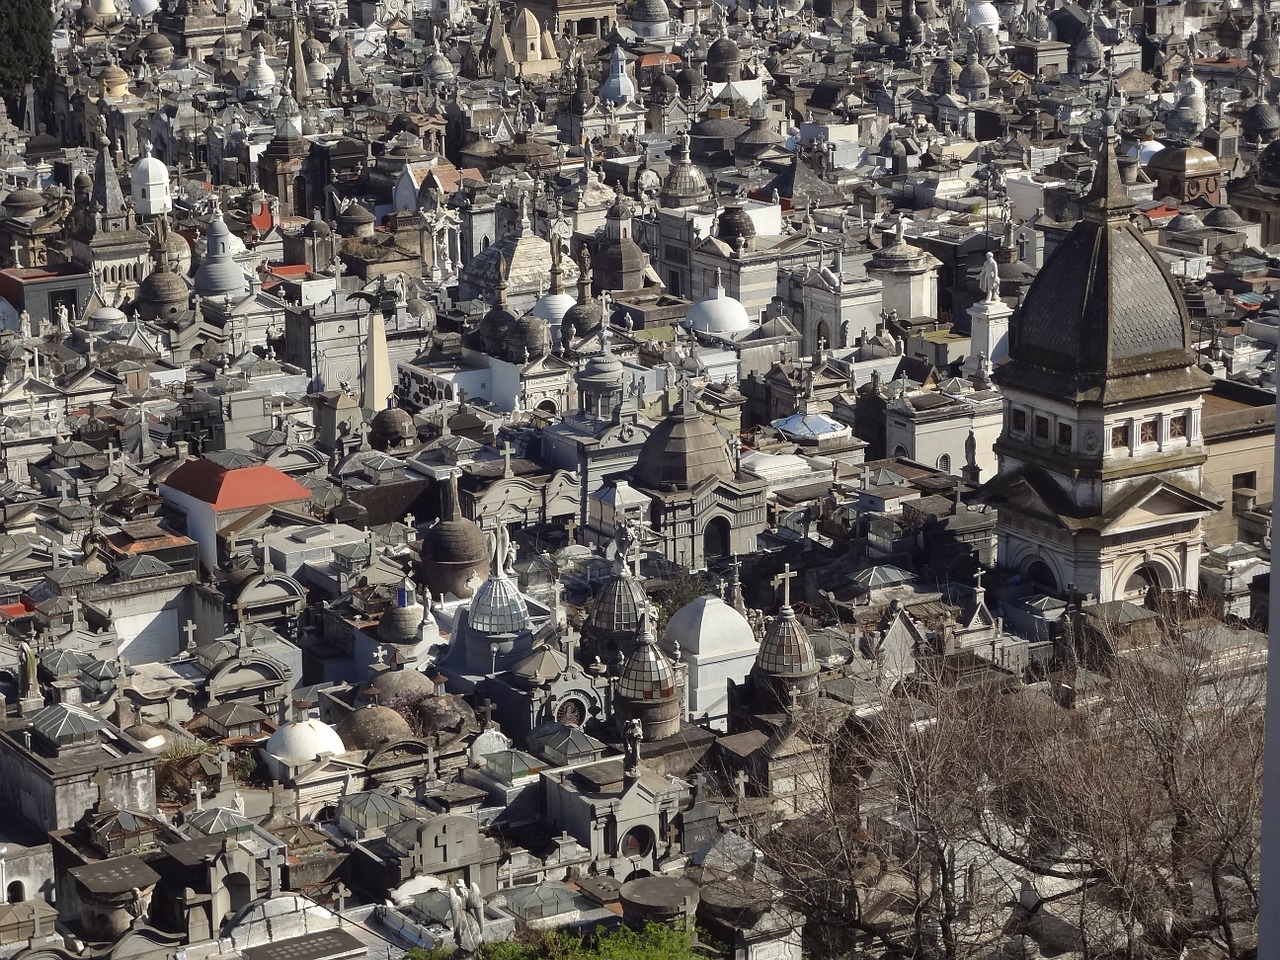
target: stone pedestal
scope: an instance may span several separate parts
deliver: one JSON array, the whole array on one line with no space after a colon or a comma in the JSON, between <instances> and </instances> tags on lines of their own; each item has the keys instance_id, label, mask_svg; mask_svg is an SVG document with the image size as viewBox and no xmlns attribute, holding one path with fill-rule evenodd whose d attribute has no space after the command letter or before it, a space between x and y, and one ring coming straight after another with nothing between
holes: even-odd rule
<instances>
[{"instance_id":1,"label":"stone pedestal","mask_svg":"<svg viewBox=\"0 0 1280 960\"><path fill-rule=\"evenodd\" d=\"M997 365L1008 356L1009 350L1008 336L1009 320L1013 310L1001 300L990 301L980 300L969 309L971 333L971 355L964 361L963 372L966 377L971 377L979 373L984 361L988 370Z\"/></svg>"}]
</instances>

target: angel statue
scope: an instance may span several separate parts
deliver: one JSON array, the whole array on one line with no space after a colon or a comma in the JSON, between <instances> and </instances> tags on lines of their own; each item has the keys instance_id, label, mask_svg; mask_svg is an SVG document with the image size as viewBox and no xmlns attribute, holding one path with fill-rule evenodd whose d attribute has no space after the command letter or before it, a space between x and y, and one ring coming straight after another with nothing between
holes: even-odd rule
<instances>
[{"instance_id":1,"label":"angel statue","mask_svg":"<svg viewBox=\"0 0 1280 960\"><path fill-rule=\"evenodd\" d=\"M473 881L469 889L462 879L458 879L449 891L451 921L454 939L457 949L454 957L464 958L473 956L479 948L483 939L484 906L478 885Z\"/></svg>"}]
</instances>

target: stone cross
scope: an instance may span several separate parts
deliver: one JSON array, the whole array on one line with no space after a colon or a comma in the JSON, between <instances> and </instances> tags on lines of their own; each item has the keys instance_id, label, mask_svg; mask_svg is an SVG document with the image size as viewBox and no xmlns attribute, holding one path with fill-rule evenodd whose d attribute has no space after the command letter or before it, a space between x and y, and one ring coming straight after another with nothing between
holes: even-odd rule
<instances>
[{"instance_id":1,"label":"stone cross","mask_svg":"<svg viewBox=\"0 0 1280 960\"><path fill-rule=\"evenodd\" d=\"M373 654L373 658L376 663L380 665L385 664L387 657L387 651L385 647L380 644L375 650Z\"/></svg>"},{"instance_id":2,"label":"stone cross","mask_svg":"<svg viewBox=\"0 0 1280 960\"><path fill-rule=\"evenodd\" d=\"M503 457L503 474L504 478L509 478L512 476L511 467L511 456L514 451L509 441L506 441L500 451Z\"/></svg>"},{"instance_id":3,"label":"stone cross","mask_svg":"<svg viewBox=\"0 0 1280 960\"><path fill-rule=\"evenodd\" d=\"M58 485L58 489L61 495L61 503L68 503L70 499L71 482L66 479L62 479Z\"/></svg>"},{"instance_id":4,"label":"stone cross","mask_svg":"<svg viewBox=\"0 0 1280 960\"><path fill-rule=\"evenodd\" d=\"M784 564L783 572L773 578L772 585L776 588L781 586L783 590L783 606L790 606L791 585L790 581L798 576L797 572L791 570L790 563Z\"/></svg>"},{"instance_id":5,"label":"stone cross","mask_svg":"<svg viewBox=\"0 0 1280 960\"><path fill-rule=\"evenodd\" d=\"M746 787L748 780L748 776L745 770L739 769L735 776L736 792L738 799L744 799L746 796Z\"/></svg>"},{"instance_id":6,"label":"stone cross","mask_svg":"<svg viewBox=\"0 0 1280 960\"><path fill-rule=\"evenodd\" d=\"M438 779L437 772L437 753L433 744L428 743L426 751L426 762L428 779L433 782Z\"/></svg>"},{"instance_id":7,"label":"stone cross","mask_svg":"<svg viewBox=\"0 0 1280 960\"><path fill-rule=\"evenodd\" d=\"M195 640L196 625L192 620L188 619L182 629L186 636L185 646L188 651L193 651L196 645Z\"/></svg>"},{"instance_id":8,"label":"stone cross","mask_svg":"<svg viewBox=\"0 0 1280 960\"><path fill-rule=\"evenodd\" d=\"M334 890L335 905L337 913L343 911L345 907L346 898L350 895L351 892L340 880Z\"/></svg>"},{"instance_id":9,"label":"stone cross","mask_svg":"<svg viewBox=\"0 0 1280 960\"><path fill-rule=\"evenodd\" d=\"M81 621L81 604L78 595L73 593L71 596L69 603L71 619L71 625L74 626Z\"/></svg>"},{"instance_id":10,"label":"stone cross","mask_svg":"<svg viewBox=\"0 0 1280 960\"><path fill-rule=\"evenodd\" d=\"M285 861L281 848L272 844L267 850L266 859L269 877L269 884L270 892L274 893L282 890L281 869Z\"/></svg>"},{"instance_id":11,"label":"stone cross","mask_svg":"<svg viewBox=\"0 0 1280 960\"><path fill-rule=\"evenodd\" d=\"M92 776L91 781L95 784L97 791L97 803L99 807L105 806L108 802L107 797L107 790L110 780L110 775L105 768L99 767Z\"/></svg>"}]
</instances>

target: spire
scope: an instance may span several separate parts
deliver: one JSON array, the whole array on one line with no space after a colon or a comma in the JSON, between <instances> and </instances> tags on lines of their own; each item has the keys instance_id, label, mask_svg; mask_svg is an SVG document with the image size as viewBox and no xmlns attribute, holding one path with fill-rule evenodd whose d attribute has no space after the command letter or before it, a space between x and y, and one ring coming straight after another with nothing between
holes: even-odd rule
<instances>
[{"instance_id":1,"label":"spire","mask_svg":"<svg viewBox=\"0 0 1280 960\"><path fill-rule=\"evenodd\" d=\"M507 304L508 268L507 262L504 254L500 252L498 256L497 267L497 280L494 287L494 307L505 309Z\"/></svg>"},{"instance_id":2,"label":"spire","mask_svg":"<svg viewBox=\"0 0 1280 960\"><path fill-rule=\"evenodd\" d=\"M300 25L295 6L291 19L289 47L286 60L288 70L287 87L298 105L305 101L307 95L305 63Z\"/></svg>"},{"instance_id":3,"label":"spire","mask_svg":"<svg viewBox=\"0 0 1280 960\"><path fill-rule=\"evenodd\" d=\"M1135 207L1135 202L1126 194L1119 171L1112 126L1108 124L1104 132L1102 153L1096 168L1092 185L1084 205L1085 218L1097 222L1103 222L1127 219L1130 211Z\"/></svg>"},{"instance_id":4,"label":"spire","mask_svg":"<svg viewBox=\"0 0 1280 960\"><path fill-rule=\"evenodd\" d=\"M123 217L126 211L125 202L114 163L110 155L110 140L104 135L99 138L99 149L95 164L92 200L99 208L99 216L104 218Z\"/></svg>"},{"instance_id":5,"label":"spire","mask_svg":"<svg viewBox=\"0 0 1280 960\"><path fill-rule=\"evenodd\" d=\"M369 329L367 335L363 387L362 408L372 411L380 411L385 407L387 399L393 395L394 386L386 338L384 321L381 313L373 309L368 316Z\"/></svg>"}]
</instances>

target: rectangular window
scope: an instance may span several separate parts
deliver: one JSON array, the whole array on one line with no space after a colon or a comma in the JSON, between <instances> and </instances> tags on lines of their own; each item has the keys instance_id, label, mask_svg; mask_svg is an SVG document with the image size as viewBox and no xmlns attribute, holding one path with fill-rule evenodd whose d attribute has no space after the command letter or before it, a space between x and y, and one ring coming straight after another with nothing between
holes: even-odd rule
<instances>
[{"instance_id":1,"label":"rectangular window","mask_svg":"<svg viewBox=\"0 0 1280 960\"><path fill-rule=\"evenodd\" d=\"M1027 415L1025 410L1018 409L1014 409L1012 416L1012 425L1013 431L1017 434L1025 434L1027 427Z\"/></svg>"},{"instance_id":2,"label":"rectangular window","mask_svg":"<svg viewBox=\"0 0 1280 960\"><path fill-rule=\"evenodd\" d=\"M1057 443L1062 446L1067 447L1071 447L1073 440L1073 429L1071 424L1067 423L1059 423L1057 429Z\"/></svg>"},{"instance_id":3,"label":"rectangular window","mask_svg":"<svg viewBox=\"0 0 1280 960\"><path fill-rule=\"evenodd\" d=\"M1187 437L1187 416L1184 414L1172 417L1169 421L1169 435L1170 439L1181 439Z\"/></svg>"},{"instance_id":4,"label":"rectangular window","mask_svg":"<svg viewBox=\"0 0 1280 960\"><path fill-rule=\"evenodd\" d=\"M1155 419L1142 421L1140 428L1140 442L1144 444L1157 442L1157 425Z\"/></svg>"},{"instance_id":5,"label":"rectangular window","mask_svg":"<svg viewBox=\"0 0 1280 960\"><path fill-rule=\"evenodd\" d=\"M1249 489L1256 490L1256 472L1251 471L1246 473L1234 474L1232 480L1232 487L1233 491L1244 489Z\"/></svg>"},{"instance_id":6,"label":"rectangular window","mask_svg":"<svg viewBox=\"0 0 1280 960\"><path fill-rule=\"evenodd\" d=\"M1130 425L1128 424L1114 426L1111 431L1111 446L1113 449L1120 448L1125 448L1130 446Z\"/></svg>"},{"instance_id":7,"label":"rectangular window","mask_svg":"<svg viewBox=\"0 0 1280 960\"><path fill-rule=\"evenodd\" d=\"M1047 418L1038 416L1035 419L1035 430L1034 435L1036 439L1043 440L1047 440L1049 436L1049 423Z\"/></svg>"}]
</instances>

